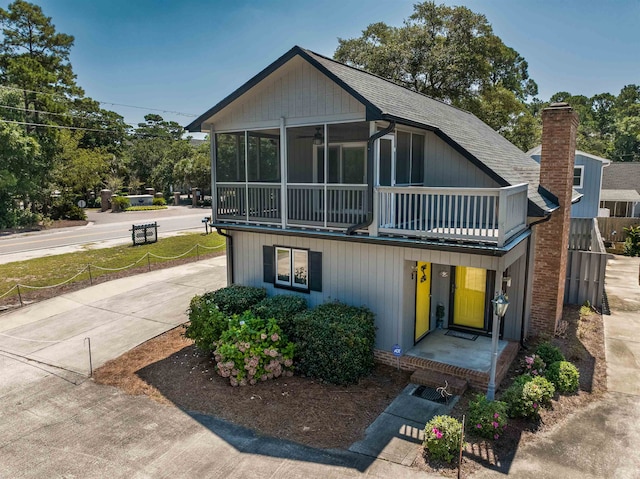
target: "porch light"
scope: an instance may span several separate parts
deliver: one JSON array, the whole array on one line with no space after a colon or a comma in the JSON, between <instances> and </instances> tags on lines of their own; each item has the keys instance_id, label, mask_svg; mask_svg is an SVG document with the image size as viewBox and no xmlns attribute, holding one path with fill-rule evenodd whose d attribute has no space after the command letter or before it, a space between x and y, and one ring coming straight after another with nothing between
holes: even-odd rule
<instances>
[{"instance_id":1,"label":"porch light","mask_svg":"<svg viewBox=\"0 0 640 479\"><path fill-rule=\"evenodd\" d=\"M495 314L500 318L504 317L510 303L504 294L500 293L495 299L491 300Z\"/></svg>"},{"instance_id":2,"label":"porch light","mask_svg":"<svg viewBox=\"0 0 640 479\"><path fill-rule=\"evenodd\" d=\"M486 398L491 401L495 399L495 392L496 386L495 382L498 356L498 343L500 327L500 321L505 315L509 305L509 301L502 291L500 294L495 297L492 301L494 313L498 320L493 321L492 332L492 346L491 367L489 381Z\"/></svg>"}]
</instances>

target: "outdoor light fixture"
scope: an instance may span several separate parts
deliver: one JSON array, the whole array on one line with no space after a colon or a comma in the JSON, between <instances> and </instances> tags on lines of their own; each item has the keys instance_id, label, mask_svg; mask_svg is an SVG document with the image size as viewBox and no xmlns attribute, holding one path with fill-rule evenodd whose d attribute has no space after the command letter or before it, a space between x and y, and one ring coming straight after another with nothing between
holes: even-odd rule
<instances>
[{"instance_id":1,"label":"outdoor light fixture","mask_svg":"<svg viewBox=\"0 0 640 479\"><path fill-rule=\"evenodd\" d=\"M496 317L493 322L492 331L492 351L490 377L486 396L489 401L494 400L496 387L495 380L498 355L498 345L500 326L500 321L506 314L509 305L509 301L503 292L501 292L491 301L493 305L494 315Z\"/></svg>"},{"instance_id":2,"label":"outdoor light fixture","mask_svg":"<svg viewBox=\"0 0 640 479\"><path fill-rule=\"evenodd\" d=\"M321 132L321 128L317 126L315 134L313 136L313 145L319 146L323 144L323 136Z\"/></svg>"}]
</instances>

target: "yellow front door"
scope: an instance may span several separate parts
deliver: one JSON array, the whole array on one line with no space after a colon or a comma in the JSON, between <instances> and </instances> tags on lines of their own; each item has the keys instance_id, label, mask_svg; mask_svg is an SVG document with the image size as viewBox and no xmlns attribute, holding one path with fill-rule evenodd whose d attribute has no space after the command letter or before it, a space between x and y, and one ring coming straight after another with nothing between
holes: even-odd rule
<instances>
[{"instance_id":1,"label":"yellow front door","mask_svg":"<svg viewBox=\"0 0 640 479\"><path fill-rule=\"evenodd\" d=\"M485 269L469 267L457 267L455 273L455 287L454 298L453 321L454 325L476 328L480 329L484 328L486 289L486 276L487 272Z\"/></svg>"},{"instance_id":2,"label":"yellow front door","mask_svg":"<svg viewBox=\"0 0 640 479\"><path fill-rule=\"evenodd\" d=\"M417 264L416 293L416 309L415 332L415 340L416 342L426 334L430 329L430 305L431 283L431 263L419 262Z\"/></svg>"}]
</instances>

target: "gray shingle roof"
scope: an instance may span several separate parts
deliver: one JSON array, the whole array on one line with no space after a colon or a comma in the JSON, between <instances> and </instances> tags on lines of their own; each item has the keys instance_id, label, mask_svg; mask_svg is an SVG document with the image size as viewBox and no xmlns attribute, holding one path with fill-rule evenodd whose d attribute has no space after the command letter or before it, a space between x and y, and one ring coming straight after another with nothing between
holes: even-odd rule
<instances>
[{"instance_id":1,"label":"gray shingle roof","mask_svg":"<svg viewBox=\"0 0 640 479\"><path fill-rule=\"evenodd\" d=\"M197 131L202 123L247 91L294 56L300 55L338 83L367 107L367 120L391 120L432 130L502 185L528 184L529 216L539 216L558 207L557 200L539 187L539 164L471 113L467 112L421 94L370 73L346 65L308 50L296 46L215 106L199 117L186 128L190 131Z\"/></svg>"},{"instance_id":2,"label":"gray shingle roof","mask_svg":"<svg viewBox=\"0 0 640 479\"><path fill-rule=\"evenodd\" d=\"M608 189L602 189L601 192L600 200L603 201L635 202L640 202L640 194L634 189L625 190L623 189L616 190Z\"/></svg>"},{"instance_id":3,"label":"gray shingle roof","mask_svg":"<svg viewBox=\"0 0 640 479\"><path fill-rule=\"evenodd\" d=\"M612 162L611 164L603 169L602 188L612 190L619 189L628 190L633 189L640 193L640 162Z\"/></svg>"},{"instance_id":4,"label":"gray shingle roof","mask_svg":"<svg viewBox=\"0 0 640 479\"><path fill-rule=\"evenodd\" d=\"M475 115L413 91L370 73L348 66L308 50L303 50L311 57L378 108L382 115L412 122L437 130L457 144L507 183L513 185L526 182L529 186L529 199L543 211L553 210L557 205L553 199L539 193L539 164L479 119Z\"/></svg>"}]
</instances>

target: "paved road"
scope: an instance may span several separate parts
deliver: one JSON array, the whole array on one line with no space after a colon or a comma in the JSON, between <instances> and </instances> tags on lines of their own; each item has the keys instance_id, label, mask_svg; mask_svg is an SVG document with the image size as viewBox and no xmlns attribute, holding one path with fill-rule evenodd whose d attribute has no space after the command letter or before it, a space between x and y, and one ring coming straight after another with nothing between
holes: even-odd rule
<instances>
[{"instance_id":1,"label":"paved road","mask_svg":"<svg viewBox=\"0 0 640 479\"><path fill-rule=\"evenodd\" d=\"M211 214L209 209L192 209L188 207L171 207L166 210L119 213L88 211L88 219L90 223L86 226L65 228L35 232L17 234L0 238L0 264L15 261L48 255L65 253L77 250L88 245L95 247L105 247L131 242L131 225L137 223L157 222L159 226L159 237L165 237L181 231L196 230L205 232L201 219Z\"/></svg>"}]
</instances>

